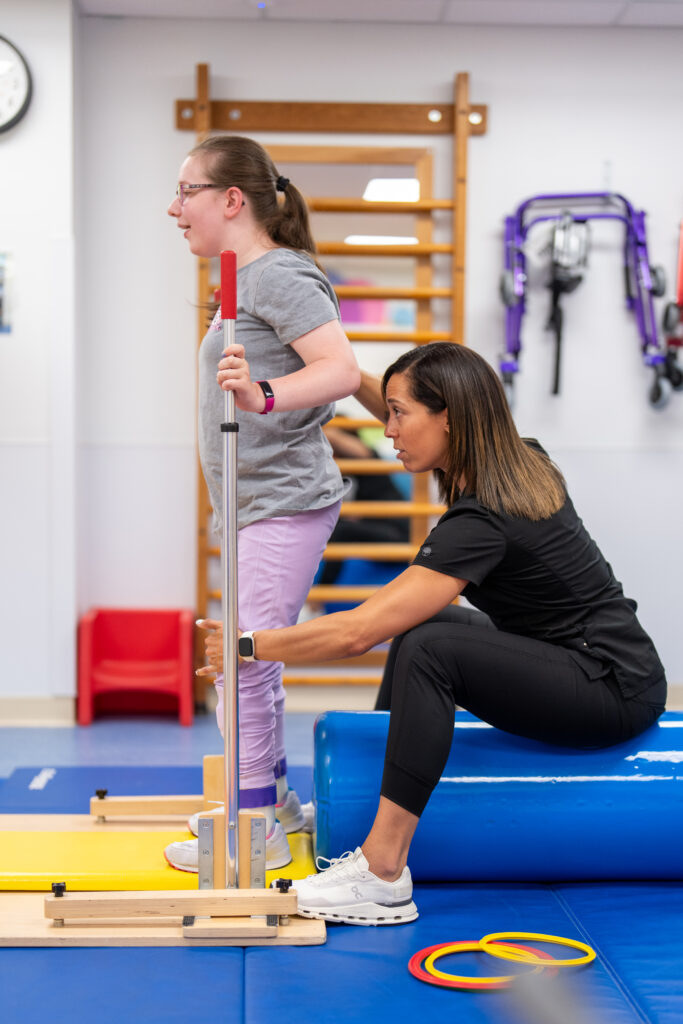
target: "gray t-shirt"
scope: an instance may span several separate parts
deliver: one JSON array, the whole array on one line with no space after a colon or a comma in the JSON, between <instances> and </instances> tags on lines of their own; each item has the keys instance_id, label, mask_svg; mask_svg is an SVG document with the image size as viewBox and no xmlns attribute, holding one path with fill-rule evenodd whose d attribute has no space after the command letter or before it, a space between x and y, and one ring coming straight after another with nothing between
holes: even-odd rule
<instances>
[{"instance_id":1,"label":"gray t-shirt","mask_svg":"<svg viewBox=\"0 0 683 1024\"><path fill-rule=\"evenodd\" d=\"M344 486L322 426L334 416L333 403L317 407L283 412L273 411L266 415L236 410L238 424L238 527L267 518L327 507L343 497ZM235 342L244 345L252 380L269 380L291 374L305 365L290 343L317 327L339 318L339 307L331 285L308 255L279 247L237 270L237 313ZM224 420L224 392L217 386L216 375L224 344L219 310L201 345L199 355L199 455L214 511L215 529L221 529L223 502L222 468L223 436L219 426Z\"/></svg>"}]
</instances>

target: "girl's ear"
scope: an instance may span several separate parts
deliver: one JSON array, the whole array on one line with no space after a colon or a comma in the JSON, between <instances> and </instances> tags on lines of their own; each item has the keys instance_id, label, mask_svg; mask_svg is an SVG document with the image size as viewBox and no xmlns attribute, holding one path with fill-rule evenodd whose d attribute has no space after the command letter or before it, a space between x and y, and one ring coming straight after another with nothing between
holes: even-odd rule
<instances>
[{"instance_id":1,"label":"girl's ear","mask_svg":"<svg viewBox=\"0 0 683 1024\"><path fill-rule=\"evenodd\" d=\"M237 187L230 187L225 191L224 204L224 213L227 218L231 218L237 215L245 204L242 190Z\"/></svg>"}]
</instances>

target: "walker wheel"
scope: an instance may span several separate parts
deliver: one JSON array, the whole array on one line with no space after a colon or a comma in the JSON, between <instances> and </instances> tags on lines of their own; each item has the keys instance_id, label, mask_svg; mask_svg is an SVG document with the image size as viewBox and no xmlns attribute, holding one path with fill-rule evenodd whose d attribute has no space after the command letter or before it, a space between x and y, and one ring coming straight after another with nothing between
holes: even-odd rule
<instances>
[{"instance_id":1,"label":"walker wheel","mask_svg":"<svg viewBox=\"0 0 683 1024\"><path fill-rule=\"evenodd\" d=\"M654 297L662 297L666 291L666 275L663 267L659 266L650 266L650 273L652 282L651 293Z\"/></svg>"},{"instance_id":2,"label":"walker wheel","mask_svg":"<svg viewBox=\"0 0 683 1024\"><path fill-rule=\"evenodd\" d=\"M677 362L677 354L676 350L670 350L667 352L665 373L667 378L671 384L673 390L678 391L683 390L683 371Z\"/></svg>"},{"instance_id":3,"label":"walker wheel","mask_svg":"<svg viewBox=\"0 0 683 1024\"><path fill-rule=\"evenodd\" d=\"M656 409L663 409L668 403L673 389L672 384L668 377L657 375L648 393L648 398L651 406Z\"/></svg>"},{"instance_id":4,"label":"walker wheel","mask_svg":"<svg viewBox=\"0 0 683 1024\"><path fill-rule=\"evenodd\" d=\"M665 307L663 317L663 329L666 334L674 334L682 317L683 311L676 302L670 302Z\"/></svg>"},{"instance_id":5,"label":"walker wheel","mask_svg":"<svg viewBox=\"0 0 683 1024\"><path fill-rule=\"evenodd\" d=\"M512 270L505 270L501 275L499 283L501 299L506 307L512 307L517 305L520 300L514 289L514 275Z\"/></svg>"},{"instance_id":6,"label":"walker wheel","mask_svg":"<svg viewBox=\"0 0 683 1024\"><path fill-rule=\"evenodd\" d=\"M503 385L506 401L511 412L514 412L515 402L515 392L514 385L512 380L504 380Z\"/></svg>"}]
</instances>

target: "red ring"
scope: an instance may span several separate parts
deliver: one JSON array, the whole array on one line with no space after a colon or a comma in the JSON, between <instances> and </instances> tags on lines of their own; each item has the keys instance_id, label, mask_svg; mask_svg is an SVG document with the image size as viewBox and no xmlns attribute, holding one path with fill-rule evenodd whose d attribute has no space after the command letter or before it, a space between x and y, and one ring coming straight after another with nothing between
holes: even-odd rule
<instances>
[{"instance_id":1,"label":"red ring","mask_svg":"<svg viewBox=\"0 0 683 1024\"><path fill-rule=\"evenodd\" d=\"M422 963L430 954L448 946L453 946L459 944L447 942L428 947L413 954L408 963L408 969L414 977L429 984L447 988L471 990L492 990L507 987L510 983L506 981L496 982L482 982L473 977L471 982L456 982L437 978L423 969ZM554 961L552 955L532 947L516 943L506 942L505 945L531 952L543 959ZM462 945L471 946L474 941L463 940ZM558 968L553 968L549 965L553 977L557 974Z\"/></svg>"}]
</instances>

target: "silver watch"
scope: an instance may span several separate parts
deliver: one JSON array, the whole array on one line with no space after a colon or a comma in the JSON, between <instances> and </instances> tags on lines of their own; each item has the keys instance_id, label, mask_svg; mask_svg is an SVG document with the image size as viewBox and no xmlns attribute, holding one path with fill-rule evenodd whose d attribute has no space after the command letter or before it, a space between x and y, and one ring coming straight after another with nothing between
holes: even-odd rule
<instances>
[{"instance_id":1,"label":"silver watch","mask_svg":"<svg viewBox=\"0 0 683 1024\"><path fill-rule=\"evenodd\" d=\"M238 639L238 652L239 656L242 660L251 662L256 661L254 643L254 631L244 631Z\"/></svg>"}]
</instances>

